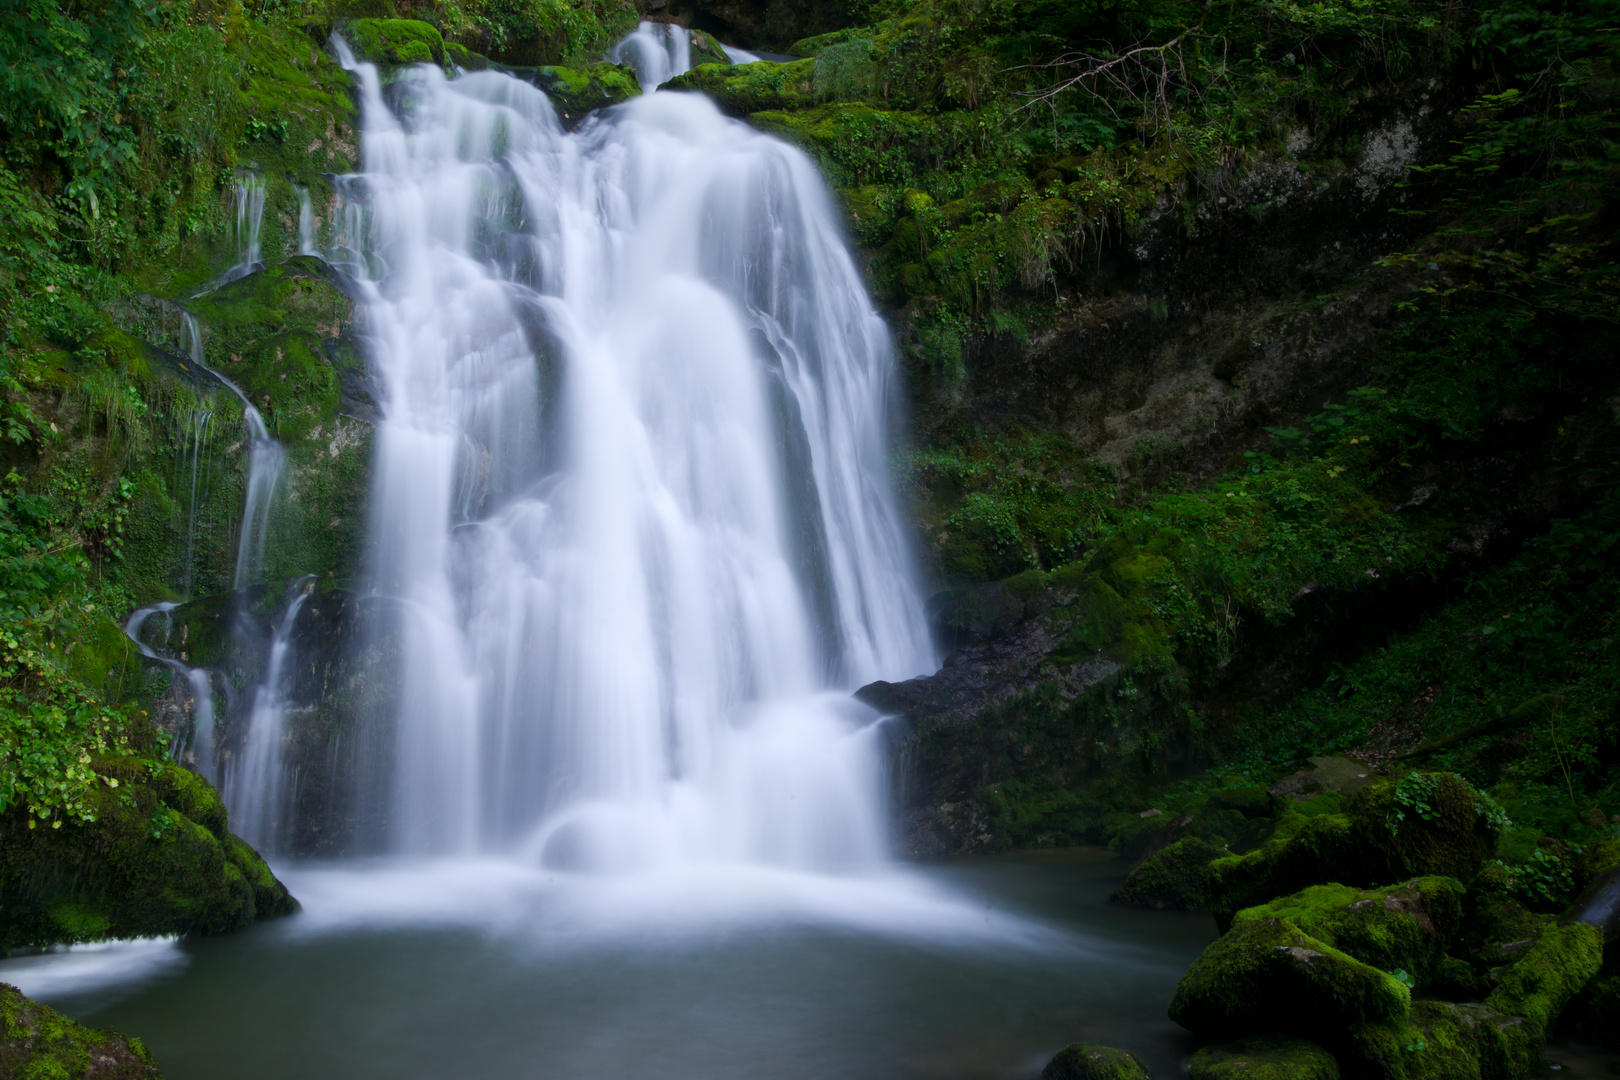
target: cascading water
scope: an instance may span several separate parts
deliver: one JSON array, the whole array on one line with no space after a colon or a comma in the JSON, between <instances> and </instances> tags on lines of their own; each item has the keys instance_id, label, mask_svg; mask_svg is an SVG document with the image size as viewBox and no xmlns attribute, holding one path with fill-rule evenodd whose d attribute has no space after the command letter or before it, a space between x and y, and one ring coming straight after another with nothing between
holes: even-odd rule
<instances>
[{"instance_id":1,"label":"cascading water","mask_svg":"<svg viewBox=\"0 0 1620 1080\"><path fill-rule=\"evenodd\" d=\"M256 583L262 572L272 506L285 467L285 448L270 435L261 415L246 394L230 380L206 365L200 328L194 316L184 312L183 321L190 359L200 369L207 372L235 395L242 404L249 438L249 473L234 576L233 587L239 590Z\"/></svg>"},{"instance_id":2,"label":"cascading water","mask_svg":"<svg viewBox=\"0 0 1620 1080\"><path fill-rule=\"evenodd\" d=\"M224 786L233 829L261 851L273 852L278 849L278 836L285 809L284 737L287 702L282 683L291 653L291 636L300 610L314 590L314 578L306 575L291 586L280 620L273 632L263 675L255 689L245 739Z\"/></svg>"},{"instance_id":3,"label":"cascading water","mask_svg":"<svg viewBox=\"0 0 1620 1080\"><path fill-rule=\"evenodd\" d=\"M362 84L364 174L343 179L343 235L365 289L375 368L384 388L372 492L373 590L394 600L402 662L393 756L386 764L392 849L423 854L526 849L553 867L618 871L701 859L820 868L880 864L885 852L882 753L875 717L847 697L862 682L932 671L933 653L885 467L885 408L892 361L886 329L869 304L814 166L799 152L724 117L700 95L650 94L565 135L541 92L505 74L410 69L389 90L408 103L403 121L385 104L376 72L336 46Z\"/></svg>"},{"instance_id":4,"label":"cascading water","mask_svg":"<svg viewBox=\"0 0 1620 1080\"><path fill-rule=\"evenodd\" d=\"M177 605L171 602L162 602L133 611L123 630L143 655L163 664L186 679L192 703L192 721L188 740L184 731L176 730L170 750L171 756L178 760L187 760L196 771L211 781L215 780L214 719L212 688L209 673L203 668L192 668L178 660L160 654L142 640L141 632L152 615L161 614L166 617Z\"/></svg>"},{"instance_id":5,"label":"cascading water","mask_svg":"<svg viewBox=\"0 0 1620 1080\"><path fill-rule=\"evenodd\" d=\"M316 242L316 230L314 214L308 189L301 186L297 188L299 200L298 238L298 255L320 255Z\"/></svg>"},{"instance_id":6,"label":"cascading water","mask_svg":"<svg viewBox=\"0 0 1620 1080\"><path fill-rule=\"evenodd\" d=\"M216 286L244 277L263 266L260 240L266 193L266 179L264 174L251 170L238 173L235 186L237 263L216 282Z\"/></svg>"},{"instance_id":7,"label":"cascading water","mask_svg":"<svg viewBox=\"0 0 1620 1080\"><path fill-rule=\"evenodd\" d=\"M642 21L636 30L616 45L609 54L611 60L631 67L635 72L644 92L649 93L663 83L690 70L690 34L684 27L666 23Z\"/></svg>"}]
</instances>

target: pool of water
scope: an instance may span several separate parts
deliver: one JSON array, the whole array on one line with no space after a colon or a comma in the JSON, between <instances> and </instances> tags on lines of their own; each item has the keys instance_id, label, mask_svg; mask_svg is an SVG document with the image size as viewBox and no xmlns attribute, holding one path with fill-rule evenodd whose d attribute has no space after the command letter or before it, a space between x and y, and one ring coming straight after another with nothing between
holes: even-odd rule
<instances>
[{"instance_id":1,"label":"pool of water","mask_svg":"<svg viewBox=\"0 0 1620 1080\"><path fill-rule=\"evenodd\" d=\"M373 864L282 868L305 913L238 935L202 940L121 943L0 962L0 977L86 1023L136 1034L147 1042L172 1080L324 1078L536 1078L540 1080L964 1080L1035 1077L1057 1048L1077 1039L1124 1047L1142 1055L1156 1077L1182 1077L1193 1040L1164 1016L1177 979L1215 934L1210 916L1125 910L1106 903L1127 865L1104 851L1076 849L939 863L876 878L838 879L769 871L707 868L653 878L578 878L503 863ZM1576 1079L1618 1076L1615 1054L1566 1047L1549 1049L1550 1075Z\"/></svg>"},{"instance_id":2,"label":"pool of water","mask_svg":"<svg viewBox=\"0 0 1620 1080\"><path fill-rule=\"evenodd\" d=\"M0 962L0 976L84 1022L144 1038L171 1079L492 1077L746 1080L1034 1077L1056 1048L1080 1038L1126 1047L1143 1055L1158 1074L1175 1075L1191 1044L1163 1014L1177 979L1215 932L1208 915L1139 912L1106 904L1126 865L1102 851L1074 850L941 863L877 879L831 879L762 871L712 870L653 879L569 879L499 863L285 868L284 877L306 906L304 915L225 938L124 944Z\"/></svg>"}]
</instances>

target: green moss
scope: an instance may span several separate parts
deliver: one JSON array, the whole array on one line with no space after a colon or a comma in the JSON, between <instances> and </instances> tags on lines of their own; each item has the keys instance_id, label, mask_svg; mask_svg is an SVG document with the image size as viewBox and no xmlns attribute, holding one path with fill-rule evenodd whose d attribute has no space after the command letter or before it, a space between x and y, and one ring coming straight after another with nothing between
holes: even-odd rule
<instances>
[{"instance_id":1,"label":"green moss","mask_svg":"<svg viewBox=\"0 0 1620 1080\"><path fill-rule=\"evenodd\" d=\"M1193 1032L1227 1037L1285 1029L1332 1042L1350 1025L1404 1018L1411 998L1405 983L1306 933L1286 918L1265 918L1240 922L1205 950L1178 984L1168 1015Z\"/></svg>"},{"instance_id":2,"label":"green moss","mask_svg":"<svg viewBox=\"0 0 1620 1080\"><path fill-rule=\"evenodd\" d=\"M1148 1080L1149 1074L1141 1060L1129 1052L1106 1046L1076 1043L1065 1047L1047 1064L1041 1075L1041 1080Z\"/></svg>"},{"instance_id":3,"label":"green moss","mask_svg":"<svg viewBox=\"0 0 1620 1080\"><path fill-rule=\"evenodd\" d=\"M444 41L438 29L426 22L406 19L357 19L338 24L337 31L348 43L357 59L378 64L404 64L431 63L443 65L445 61Z\"/></svg>"},{"instance_id":4,"label":"green moss","mask_svg":"<svg viewBox=\"0 0 1620 1080\"><path fill-rule=\"evenodd\" d=\"M1131 873L1127 880L1112 896L1112 902L1134 907L1180 910L1210 910L1214 905L1209 869L1210 864L1222 855L1221 850L1194 836L1173 843L1149 857Z\"/></svg>"},{"instance_id":5,"label":"green moss","mask_svg":"<svg viewBox=\"0 0 1620 1080\"><path fill-rule=\"evenodd\" d=\"M1531 1023L1483 1005L1456 1004L1434 1001L1417 1001L1407 1017L1352 1028L1339 1057L1351 1074L1386 1080L1523 1080L1531 1074L1539 1054L1542 1033Z\"/></svg>"},{"instance_id":6,"label":"green moss","mask_svg":"<svg viewBox=\"0 0 1620 1080\"><path fill-rule=\"evenodd\" d=\"M805 60L786 63L763 61L742 65L703 64L664 84L663 89L703 93L710 97L728 115L742 117L769 110L788 110L808 107L818 100L813 84L816 61ZM798 128L815 123L792 114L759 119L762 124L781 123Z\"/></svg>"},{"instance_id":7,"label":"green moss","mask_svg":"<svg viewBox=\"0 0 1620 1080\"><path fill-rule=\"evenodd\" d=\"M592 111L622 103L640 95L641 88L632 69L622 65L603 62L581 69L552 66L536 68L533 75L534 82L548 97L567 127L574 127Z\"/></svg>"},{"instance_id":8,"label":"green moss","mask_svg":"<svg viewBox=\"0 0 1620 1080\"><path fill-rule=\"evenodd\" d=\"M1285 1035L1265 1035L1200 1049L1191 1058L1189 1080L1339 1080L1340 1070L1336 1059L1320 1046L1307 1040Z\"/></svg>"},{"instance_id":9,"label":"green moss","mask_svg":"<svg viewBox=\"0 0 1620 1080\"><path fill-rule=\"evenodd\" d=\"M0 950L26 945L38 946L116 938L236 930L258 919L290 914L298 907L253 850L226 830L224 809L206 781L174 765L151 765L136 759L108 759L96 764L99 777L91 819L48 827L15 810L0 817Z\"/></svg>"},{"instance_id":10,"label":"green moss","mask_svg":"<svg viewBox=\"0 0 1620 1080\"><path fill-rule=\"evenodd\" d=\"M0 982L0 1076L22 1080L71 1080L90 1076L100 1080L161 1080L162 1073L141 1041L112 1031L91 1029L23 996L16 988Z\"/></svg>"},{"instance_id":11,"label":"green moss","mask_svg":"<svg viewBox=\"0 0 1620 1080\"><path fill-rule=\"evenodd\" d=\"M1570 998L1580 991L1602 966L1603 936L1598 928L1580 923L1547 928L1536 943L1503 974L1495 991L1485 1003L1501 1012L1524 1017L1545 1031L1550 1028Z\"/></svg>"},{"instance_id":12,"label":"green moss","mask_svg":"<svg viewBox=\"0 0 1620 1080\"><path fill-rule=\"evenodd\" d=\"M1441 877L1425 877L1385 889L1361 890L1334 884L1316 886L1257 907L1239 911L1234 918L1234 926L1246 921L1285 918L1307 933L1378 969L1404 972L1421 988L1434 978L1447 949L1461 924L1463 887L1454 880Z\"/></svg>"}]
</instances>

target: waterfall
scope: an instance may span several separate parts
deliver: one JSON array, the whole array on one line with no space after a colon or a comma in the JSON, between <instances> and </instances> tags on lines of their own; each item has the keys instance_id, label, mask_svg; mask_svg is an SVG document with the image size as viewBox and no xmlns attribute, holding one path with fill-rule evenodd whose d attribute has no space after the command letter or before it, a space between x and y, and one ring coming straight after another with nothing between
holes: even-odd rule
<instances>
[{"instance_id":1,"label":"waterfall","mask_svg":"<svg viewBox=\"0 0 1620 1080\"><path fill-rule=\"evenodd\" d=\"M237 761L225 784L225 794L233 830L263 852L276 852L279 828L284 814L284 755L286 699L281 686L291 653L291 635L300 609L314 590L314 576L304 576L291 586L280 620L273 632L263 675L255 689L245 739Z\"/></svg>"},{"instance_id":2,"label":"waterfall","mask_svg":"<svg viewBox=\"0 0 1620 1080\"><path fill-rule=\"evenodd\" d=\"M316 243L315 223L310 196L307 188L300 186L296 188L299 199L298 238L298 255L319 255Z\"/></svg>"},{"instance_id":3,"label":"waterfall","mask_svg":"<svg viewBox=\"0 0 1620 1080\"><path fill-rule=\"evenodd\" d=\"M237 173L235 187L237 262L211 288L245 277L262 266L260 238L266 193L266 177L261 173L249 170Z\"/></svg>"},{"instance_id":4,"label":"waterfall","mask_svg":"<svg viewBox=\"0 0 1620 1080\"><path fill-rule=\"evenodd\" d=\"M739 65L758 62L763 58L754 53L727 45L721 44L721 48L733 65Z\"/></svg>"},{"instance_id":5,"label":"waterfall","mask_svg":"<svg viewBox=\"0 0 1620 1080\"><path fill-rule=\"evenodd\" d=\"M369 590L390 599L402 668L391 758L378 766L390 797L390 848L407 853L521 850L555 868L618 871L704 859L817 867L881 865L886 840L882 738L875 716L847 696L859 684L932 671L934 658L884 457L892 347L836 227L837 216L814 166L799 151L726 118L697 94L648 94L564 134L544 94L507 74L409 69L389 88L407 120L385 104L376 71L334 44L362 85L364 173L340 179L344 239L364 288L373 365L382 389L371 500Z\"/></svg>"},{"instance_id":6,"label":"waterfall","mask_svg":"<svg viewBox=\"0 0 1620 1080\"><path fill-rule=\"evenodd\" d=\"M233 587L239 590L256 583L262 572L272 505L285 467L285 448L270 435L261 415L243 391L233 382L207 365L205 361L200 328L194 316L187 312L182 317L191 361L233 392L242 404L249 438L249 473L234 576Z\"/></svg>"},{"instance_id":7,"label":"waterfall","mask_svg":"<svg viewBox=\"0 0 1620 1080\"><path fill-rule=\"evenodd\" d=\"M659 85L690 70L690 35L686 28L673 24L643 21L636 30L616 45L609 53L611 61L629 66L634 70L645 93L650 93Z\"/></svg>"},{"instance_id":8,"label":"waterfall","mask_svg":"<svg viewBox=\"0 0 1620 1080\"><path fill-rule=\"evenodd\" d=\"M189 742L182 730L175 730L169 756L182 761L189 751L196 771L212 782L215 778L214 723L212 688L208 672L201 668L191 668L180 661L160 654L142 640L140 634L145 624L153 614L162 614L166 617L177 605L171 602L162 602L133 611L123 630L142 654L163 664L187 680L192 703L192 722Z\"/></svg>"}]
</instances>

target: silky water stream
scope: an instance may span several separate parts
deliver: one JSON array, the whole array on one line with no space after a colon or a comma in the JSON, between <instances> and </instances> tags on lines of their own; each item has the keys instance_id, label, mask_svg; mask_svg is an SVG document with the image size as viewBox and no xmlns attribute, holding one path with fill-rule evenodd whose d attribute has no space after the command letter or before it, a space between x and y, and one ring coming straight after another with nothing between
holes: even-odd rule
<instances>
[{"instance_id":1,"label":"silky water stream","mask_svg":"<svg viewBox=\"0 0 1620 1080\"><path fill-rule=\"evenodd\" d=\"M1102 853L1065 852L903 868L888 857L889 724L849 696L872 679L902 680L937 667L887 466L893 371L889 340L843 243L826 189L803 154L725 117L699 95L651 92L565 133L541 92L505 74L410 69L387 86L337 45L361 86L365 172L341 179L328 256L359 283L379 399L366 588L402 661L390 736L358 778L388 809L371 858L339 864L276 864L305 912L228 938L115 945L0 963L0 975L87 1021L140 1034L174 1077L1033 1077L1059 1045L1087 1037L1138 1050L1168 1075L1186 1050L1163 1011L1178 976L1214 932L1211 919L1108 908L1123 866ZM280 726L267 726L261 755L223 777L234 824L276 857ZM682 31L643 32L633 49L654 83L684 63ZM250 509L241 541L249 565L260 539ZM290 626L306 589L296 586L283 625Z\"/></svg>"}]
</instances>

